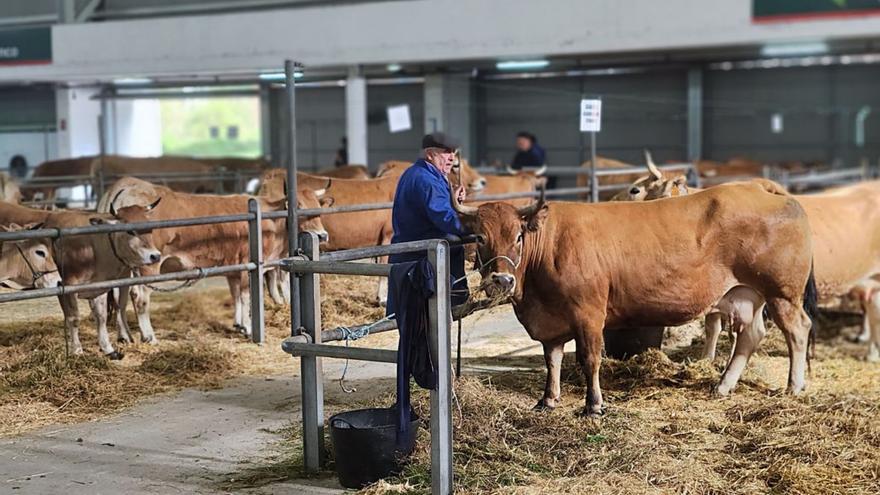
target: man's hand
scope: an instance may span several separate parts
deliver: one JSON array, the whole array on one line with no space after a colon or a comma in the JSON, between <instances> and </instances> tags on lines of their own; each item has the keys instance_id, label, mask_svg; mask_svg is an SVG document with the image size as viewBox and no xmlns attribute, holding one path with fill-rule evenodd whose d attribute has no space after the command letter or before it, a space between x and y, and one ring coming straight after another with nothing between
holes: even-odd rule
<instances>
[{"instance_id":1,"label":"man's hand","mask_svg":"<svg viewBox=\"0 0 880 495\"><path fill-rule=\"evenodd\" d=\"M463 186L459 186L456 190L455 194L459 203L463 203L465 201L466 197L466 190Z\"/></svg>"}]
</instances>

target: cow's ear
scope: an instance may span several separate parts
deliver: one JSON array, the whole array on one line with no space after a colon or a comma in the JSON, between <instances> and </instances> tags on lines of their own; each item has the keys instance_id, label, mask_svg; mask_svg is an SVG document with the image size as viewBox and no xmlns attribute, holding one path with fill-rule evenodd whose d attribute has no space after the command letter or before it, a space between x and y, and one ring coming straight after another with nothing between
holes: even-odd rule
<instances>
[{"instance_id":1,"label":"cow's ear","mask_svg":"<svg viewBox=\"0 0 880 495\"><path fill-rule=\"evenodd\" d=\"M325 208L328 208L335 204L335 198L327 196L323 197L322 196L319 200L320 205Z\"/></svg>"},{"instance_id":2,"label":"cow's ear","mask_svg":"<svg viewBox=\"0 0 880 495\"><path fill-rule=\"evenodd\" d=\"M540 229L547 217L549 213L549 209L547 205L548 204L544 204L532 214L526 218L524 220L527 230L534 232Z\"/></svg>"}]
</instances>

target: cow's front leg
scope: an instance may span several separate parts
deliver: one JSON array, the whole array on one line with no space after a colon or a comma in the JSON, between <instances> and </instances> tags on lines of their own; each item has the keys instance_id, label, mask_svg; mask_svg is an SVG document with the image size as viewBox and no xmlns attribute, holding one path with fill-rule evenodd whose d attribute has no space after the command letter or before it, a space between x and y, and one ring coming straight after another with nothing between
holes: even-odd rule
<instances>
[{"instance_id":1,"label":"cow's front leg","mask_svg":"<svg viewBox=\"0 0 880 495\"><path fill-rule=\"evenodd\" d=\"M245 336L250 337L252 336L252 322L251 307L250 303L251 299L250 288L246 275L241 285L239 300L240 298L241 312L241 331Z\"/></svg>"},{"instance_id":2,"label":"cow's front leg","mask_svg":"<svg viewBox=\"0 0 880 495\"><path fill-rule=\"evenodd\" d=\"M385 307L387 303L388 293L388 277L378 277L377 295L376 299L378 304L382 307ZM388 256L376 258L378 263L386 264L388 261Z\"/></svg>"},{"instance_id":3,"label":"cow's front leg","mask_svg":"<svg viewBox=\"0 0 880 495\"><path fill-rule=\"evenodd\" d=\"M281 269L276 267L275 269L278 274L278 282L283 299L286 304L289 305L291 304L290 277L289 273Z\"/></svg>"},{"instance_id":4,"label":"cow's front leg","mask_svg":"<svg viewBox=\"0 0 880 495\"><path fill-rule=\"evenodd\" d=\"M547 368L547 374L544 394L535 407L536 410L553 409L561 403L561 366L564 353L564 343L551 344L543 343L545 363Z\"/></svg>"},{"instance_id":5,"label":"cow's front leg","mask_svg":"<svg viewBox=\"0 0 880 495\"><path fill-rule=\"evenodd\" d=\"M117 326L118 342L123 343L132 343L133 341L128 323L126 317L126 311L129 297L128 288L122 287L124 288L113 289L114 296L117 302L116 322Z\"/></svg>"},{"instance_id":6,"label":"cow's front leg","mask_svg":"<svg viewBox=\"0 0 880 495\"><path fill-rule=\"evenodd\" d=\"M107 293L88 300L95 321L97 332L99 346L104 354L111 360L115 360L122 359L123 354L115 350L110 342L107 326L108 315L107 312Z\"/></svg>"},{"instance_id":7,"label":"cow's front leg","mask_svg":"<svg viewBox=\"0 0 880 495\"><path fill-rule=\"evenodd\" d=\"M285 302L279 290L280 286L279 276L277 268L270 268L265 273L265 278L270 297L275 305L281 305Z\"/></svg>"},{"instance_id":8,"label":"cow's front leg","mask_svg":"<svg viewBox=\"0 0 880 495\"><path fill-rule=\"evenodd\" d=\"M869 334L868 345L868 352L866 358L868 362L880 362L880 292L873 294L868 302L865 313L866 328Z\"/></svg>"},{"instance_id":9,"label":"cow's front leg","mask_svg":"<svg viewBox=\"0 0 880 495\"><path fill-rule=\"evenodd\" d=\"M242 307L241 294L242 288L241 277L238 273L234 275L227 277L227 281L233 302L234 310L234 319L233 328L244 333L244 327L242 323Z\"/></svg>"},{"instance_id":10,"label":"cow's front leg","mask_svg":"<svg viewBox=\"0 0 880 495\"><path fill-rule=\"evenodd\" d=\"M703 352L702 359L714 360L716 352L717 342L722 329L722 314L719 312L713 312L706 315L705 320L705 342Z\"/></svg>"},{"instance_id":11,"label":"cow's front leg","mask_svg":"<svg viewBox=\"0 0 880 495\"><path fill-rule=\"evenodd\" d=\"M59 302L61 306L64 317L66 336L69 351L73 354L78 355L83 353L83 351L79 337L79 318L77 298L75 294L58 295Z\"/></svg>"},{"instance_id":12,"label":"cow's front leg","mask_svg":"<svg viewBox=\"0 0 880 495\"><path fill-rule=\"evenodd\" d=\"M152 289L146 286L143 285L139 286L134 286L130 287L130 293L135 310L137 315L138 323L141 333L141 342L148 343L155 345L159 343L156 336L151 322L150 313L151 297Z\"/></svg>"}]
</instances>

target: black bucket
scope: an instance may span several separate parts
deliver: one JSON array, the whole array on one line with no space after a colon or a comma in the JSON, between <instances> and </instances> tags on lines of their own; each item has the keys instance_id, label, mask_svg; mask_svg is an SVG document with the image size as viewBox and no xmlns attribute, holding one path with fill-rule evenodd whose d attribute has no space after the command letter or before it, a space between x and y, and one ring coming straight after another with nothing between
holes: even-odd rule
<instances>
[{"instance_id":1,"label":"black bucket","mask_svg":"<svg viewBox=\"0 0 880 495\"><path fill-rule=\"evenodd\" d=\"M630 327L624 328L604 329L604 337L606 356L617 359L624 359L641 353L651 348L660 348L662 343L664 332L664 327Z\"/></svg>"},{"instance_id":2,"label":"black bucket","mask_svg":"<svg viewBox=\"0 0 880 495\"><path fill-rule=\"evenodd\" d=\"M415 446L418 429L418 417L413 411L408 431L399 449L397 443L397 409L392 407L387 409L378 408L347 411L332 416L329 421L332 443L335 456L335 468L341 485L347 488L360 488L384 478L399 474Z\"/></svg>"}]
</instances>

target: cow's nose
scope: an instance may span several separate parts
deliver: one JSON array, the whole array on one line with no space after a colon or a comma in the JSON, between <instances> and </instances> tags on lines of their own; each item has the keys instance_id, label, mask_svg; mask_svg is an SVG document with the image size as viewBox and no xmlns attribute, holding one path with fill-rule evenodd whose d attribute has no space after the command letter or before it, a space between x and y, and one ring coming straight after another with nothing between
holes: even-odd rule
<instances>
[{"instance_id":1,"label":"cow's nose","mask_svg":"<svg viewBox=\"0 0 880 495\"><path fill-rule=\"evenodd\" d=\"M327 242L329 239L329 234L325 231L320 231L316 233L318 238L320 242Z\"/></svg>"},{"instance_id":2,"label":"cow's nose","mask_svg":"<svg viewBox=\"0 0 880 495\"><path fill-rule=\"evenodd\" d=\"M510 291L514 288L516 279L513 275L506 273L493 273L492 276L492 281L494 285L503 291L506 292Z\"/></svg>"},{"instance_id":3,"label":"cow's nose","mask_svg":"<svg viewBox=\"0 0 880 495\"><path fill-rule=\"evenodd\" d=\"M162 256L158 253L154 252L149 255L150 264L159 262Z\"/></svg>"}]
</instances>

